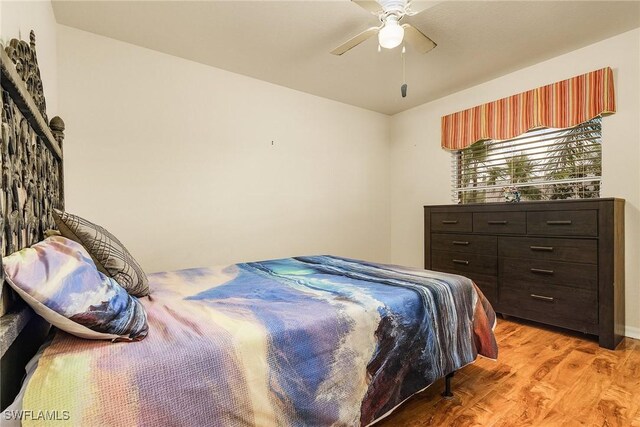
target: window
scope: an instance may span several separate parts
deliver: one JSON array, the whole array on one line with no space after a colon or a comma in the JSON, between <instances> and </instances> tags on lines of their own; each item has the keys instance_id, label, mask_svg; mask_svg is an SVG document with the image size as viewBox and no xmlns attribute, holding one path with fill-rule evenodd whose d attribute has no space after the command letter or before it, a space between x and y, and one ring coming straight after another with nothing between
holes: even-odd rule
<instances>
[{"instance_id":1,"label":"window","mask_svg":"<svg viewBox=\"0 0 640 427\"><path fill-rule=\"evenodd\" d=\"M517 186L522 200L547 200L593 198L599 197L601 181L601 118L598 117L575 127L567 129L538 129L512 139L479 141L465 149L454 152L452 156L452 177L453 199L455 203L479 203L504 201L504 187Z\"/></svg>"}]
</instances>

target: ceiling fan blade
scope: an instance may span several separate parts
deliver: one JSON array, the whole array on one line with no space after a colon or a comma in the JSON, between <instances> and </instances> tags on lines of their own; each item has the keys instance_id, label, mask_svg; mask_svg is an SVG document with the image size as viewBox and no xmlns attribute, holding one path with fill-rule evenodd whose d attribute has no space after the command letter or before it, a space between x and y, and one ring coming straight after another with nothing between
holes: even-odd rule
<instances>
[{"instance_id":1,"label":"ceiling fan blade","mask_svg":"<svg viewBox=\"0 0 640 427\"><path fill-rule=\"evenodd\" d=\"M382 7L377 1L371 0L351 0L352 2L357 4L364 9L376 15L377 15L382 11Z\"/></svg>"},{"instance_id":2,"label":"ceiling fan blade","mask_svg":"<svg viewBox=\"0 0 640 427\"><path fill-rule=\"evenodd\" d=\"M415 0L408 0L407 6L406 8L408 16L413 16L442 2L443 1Z\"/></svg>"},{"instance_id":3,"label":"ceiling fan blade","mask_svg":"<svg viewBox=\"0 0 640 427\"><path fill-rule=\"evenodd\" d=\"M330 52L335 55L341 55L375 35L378 33L381 27L370 27L341 45Z\"/></svg>"},{"instance_id":4,"label":"ceiling fan blade","mask_svg":"<svg viewBox=\"0 0 640 427\"><path fill-rule=\"evenodd\" d=\"M426 53L428 52L437 46L432 40L410 24L403 24L402 26L405 31L404 35L404 39L408 42L421 53Z\"/></svg>"}]
</instances>

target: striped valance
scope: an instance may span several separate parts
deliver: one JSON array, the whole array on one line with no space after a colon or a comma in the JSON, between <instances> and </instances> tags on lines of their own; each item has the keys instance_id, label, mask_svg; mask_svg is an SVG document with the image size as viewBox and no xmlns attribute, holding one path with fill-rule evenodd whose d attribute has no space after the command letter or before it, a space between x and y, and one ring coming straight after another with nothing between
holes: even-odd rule
<instances>
[{"instance_id":1,"label":"striped valance","mask_svg":"<svg viewBox=\"0 0 640 427\"><path fill-rule=\"evenodd\" d=\"M615 101L612 69L608 67L538 88L442 117L442 147L449 150L458 150L463 149L480 140L495 139L500 140L513 138L532 129L543 127L554 128L565 128L572 127L598 116L615 113Z\"/></svg>"}]
</instances>

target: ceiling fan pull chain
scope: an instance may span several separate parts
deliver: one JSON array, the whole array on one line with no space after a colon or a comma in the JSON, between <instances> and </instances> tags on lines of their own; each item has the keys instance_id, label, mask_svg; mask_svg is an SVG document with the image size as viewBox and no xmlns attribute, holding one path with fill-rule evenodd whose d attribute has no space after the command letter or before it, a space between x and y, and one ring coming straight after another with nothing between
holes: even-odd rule
<instances>
[{"instance_id":1,"label":"ceiling fan pull chain","mask_svg":"<svg viewBox=\"0 0 640 427\"><path fill-rule=\"evenodd\" d=\"M406 50L406 46L403 44L401 53L402 61L403 80L404 83L406 83L406 65L405 60Z\"/></svg>"},{"instance_id":2,"label":"ceiling fan pull chain","mask_svg":"<svg viewBox=\"0 0 640 427\"><path fill-rule=\"evenodd\" d=\"M406 72L406 64L405 60L406 48L404 44L403 44L401 53L402 61L402 65L403 83L401 86L401 94L403 98L405 98L407 94Z\"/></svg>"}]
</instances>

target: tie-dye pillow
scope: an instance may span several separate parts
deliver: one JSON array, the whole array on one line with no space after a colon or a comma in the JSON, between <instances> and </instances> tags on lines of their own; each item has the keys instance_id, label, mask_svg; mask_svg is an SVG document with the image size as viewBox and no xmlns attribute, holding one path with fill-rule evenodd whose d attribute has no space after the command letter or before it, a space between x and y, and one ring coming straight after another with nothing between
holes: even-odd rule
<instances>
[{"instance_id":1,"label":"tie-dye pillow","mask_svg":"<svg viewBox=\"0 0 640 427\"><path fill-rule=\"evenodd\" d=\"M98 271L89 254L80 244L60 236L54 236L2 259L6 279L11 286L34 310L48 321L59 328L79 337L88 339L141 340L147 335L148 329L146 314L141 303L131 295L113 279Z\"/></svg>"}]
</instances>

